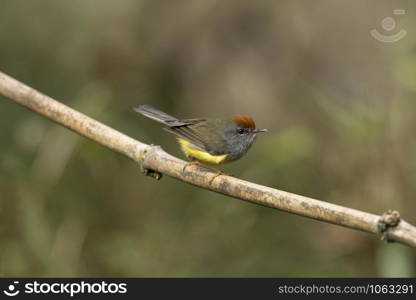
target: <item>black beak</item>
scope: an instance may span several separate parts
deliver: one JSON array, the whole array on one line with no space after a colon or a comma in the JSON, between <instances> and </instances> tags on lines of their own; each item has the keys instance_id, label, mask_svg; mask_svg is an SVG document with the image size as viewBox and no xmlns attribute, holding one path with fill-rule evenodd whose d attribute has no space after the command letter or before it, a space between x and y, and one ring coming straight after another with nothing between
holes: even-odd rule
<instances>
[{"instance_id":1,"label":"black beak","mask_svg":"<svg viewBox=\"0 0 416 300\"><path fill-rule=\"evenodd\" d=\"M255 129L254 128L253 133L259 133L266 132L269 130L265 129Z\"/></svg>"}]
</instances>

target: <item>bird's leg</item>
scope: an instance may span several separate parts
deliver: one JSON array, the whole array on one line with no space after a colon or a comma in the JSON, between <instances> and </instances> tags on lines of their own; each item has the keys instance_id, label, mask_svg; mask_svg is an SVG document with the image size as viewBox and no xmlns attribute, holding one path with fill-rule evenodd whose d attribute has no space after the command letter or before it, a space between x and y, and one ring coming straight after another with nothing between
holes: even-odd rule
<instances>
[{"instance_id":1,"label":"bird's leg","mask_svg":"<svg viewBox=\"0 0 416 300\"><path fill-rule=\"evenodd\" d=\"M217 170L216 174L210 179L209 184L211 184L214 180L216 178L219 176L224 175L229 175L220 170Z\"/></svg>"},{"instance_id":2,"label":"bird's leg","mask_svg":"<svg viewBox=\"0 0 416 300\"><path fill-rule=\"evenodd\" d=\"M210 180L209 183L210 185L216 177L217 179L217 177L222 175L231 176L231 174L228 174L212 166L203 164L199 164L202 166L215 172L216 172Z\"/></svg>"},{"instance_id":3,"label":"bird's leg","mask_svg":"<svg viewBox=\"0 0 416 300\"><path fill-rule=\"evenodd\" d=\"M182 172L183 171L184 172L188 166L195 165L201 165L201 164L200 162L196 160L192 160L192 161L187 162L183 168Z\"/></svg>"},{"instance_id":4,"label":"bird's leg","mask_svg":"<svg viewBox=\"0 0 416 300\"><path fill-rule=\"evenodd\" d=\"M214 171L215 173L211 179L210 178L209 184L211 184L215 178L219 177L217 176L226 175L231 176L231 174L228 174L212 166L204 164L196 160L192 160L192 161L187 162L183 168L182 172L183 171L185 171L188 166L197 165L204 168Z\"/></svg>"}]
</instances>

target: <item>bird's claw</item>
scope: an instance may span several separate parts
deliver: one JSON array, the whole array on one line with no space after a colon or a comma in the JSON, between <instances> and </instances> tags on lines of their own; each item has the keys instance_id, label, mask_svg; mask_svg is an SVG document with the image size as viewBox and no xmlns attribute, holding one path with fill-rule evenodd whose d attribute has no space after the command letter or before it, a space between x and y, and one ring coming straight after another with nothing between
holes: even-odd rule
<instances>
[{"instance_id":1,"label":"bird's claw","mask_svg":"<svg viewBox=\"0 0 416 300\"><path fill-rule=\"evenodd\" d=\"M209 185L210 184L214 181L214 179L222 175L231 176L231 174L228 174L214 167L203 164L198 161L190 161L185 164L182 170L184 172L188 166L196 165L204 167L215 172L216 172L209 181Z\"/></svg>"},{"instance_id":2,"label":"bird's claw","mask_svg":"<svg viewBox=\"0 0 416 300\"><path fill-rule=\"evenodd\" d=\"M189 161L191 162L187 162L184 166L182 170L182 172L184 172L188 166L196 165L200 165L201 164L197 161Z\"/></svg>"},{"instance_id":3,"label":"bird's claw","mask_svg":"<svg viewBox=\"0 0 416 300\"><path fill-rule=\"evenodd\" d=\"M209 182L210 185L214 180L216 178L222 175L228 175L224 173L225 172L219 171L214 175L213 175Z\"/></svg>"}]
</instances>

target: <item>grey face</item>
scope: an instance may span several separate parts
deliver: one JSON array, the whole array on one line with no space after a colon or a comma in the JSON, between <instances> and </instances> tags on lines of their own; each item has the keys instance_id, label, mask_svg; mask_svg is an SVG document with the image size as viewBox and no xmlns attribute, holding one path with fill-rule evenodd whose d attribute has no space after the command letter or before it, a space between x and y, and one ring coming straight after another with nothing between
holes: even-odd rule
<instances>
[{"instance_id":1,"label":"grey face","mask_svg":"<svg viewBox=\"0 0 416 300\"><path fill-rule=\"evenodd\" d=\"M255 139L257 133L265 131L266 130L262 130L245 127L242 127L234 123L230 123L226 128L224 133L227 144L229 156L228 155L227 160L236 160L240 158L248 151Z\"/></svg>"}]
</instances>

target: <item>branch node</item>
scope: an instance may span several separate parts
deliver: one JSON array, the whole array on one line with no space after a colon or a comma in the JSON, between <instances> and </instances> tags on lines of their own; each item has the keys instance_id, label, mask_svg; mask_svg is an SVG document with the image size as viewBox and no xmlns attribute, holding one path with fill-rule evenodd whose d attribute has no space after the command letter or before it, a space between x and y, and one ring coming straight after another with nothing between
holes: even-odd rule
<instances>
[{"instance_id":1,"label":"branch node","mask_svg":"<svg viewBox=\"0 0 416 300\"><path fill-rule=\"evenodd\" d=\"M139 164L141 173L142 173L146 176L152 177L153 178L157 180L160 180L162 177L162 173L159 172L155 170L144 167L144 163L146 154L154 148L160 148L160 146L156 146L152 144L144 150L143 151L141 156L138 162Z\"/></svg>"},{"instance_id":2,"label":"branch node","mask_svg":"<svg viewBox=\"0 0 416 300\"><path fill-rule=\"evenodd\" d=\"M395 210L390 209L384 213L383 214L380 218L377 225L380 233L381 235L381 240L385 240L388 242L393 242L393 240L389 238L388 234L390 230L397 226L401 220L399 212Z\"/></svg>"}]
</instances>

